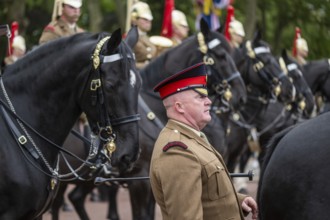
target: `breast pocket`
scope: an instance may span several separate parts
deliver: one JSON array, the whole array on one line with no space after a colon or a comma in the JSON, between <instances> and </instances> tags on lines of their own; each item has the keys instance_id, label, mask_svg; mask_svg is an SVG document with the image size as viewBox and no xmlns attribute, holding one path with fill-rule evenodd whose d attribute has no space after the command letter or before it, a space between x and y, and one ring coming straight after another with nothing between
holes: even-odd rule
<instances>
[{"instance_id":1,"label":"breast pocket","mask_svg":"<svg viewBox=\"0 0 330 220\"><path fill-rule=\"evenodd\" d=\"M210 200L216 200L224 197L228 195L232 189L231 182L228 176L224 167L219 163L209 162L211 163L206 164L205 167L206 172L208 180L207 181L207 187L208 195Z\"/></svg>"}]
</instances>

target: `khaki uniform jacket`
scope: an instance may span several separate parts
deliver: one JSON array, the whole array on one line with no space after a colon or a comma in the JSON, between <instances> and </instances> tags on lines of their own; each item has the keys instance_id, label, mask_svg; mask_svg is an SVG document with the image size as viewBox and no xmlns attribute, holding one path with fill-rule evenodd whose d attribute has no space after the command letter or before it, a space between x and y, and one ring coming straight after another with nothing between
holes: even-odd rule
<instances>
[{"instance_id":1,"label":"khaki uniform jacket","mask_svg":"<svg viewBox=\"0 0 330 220\"><path fill-rule=\"evenodd\" d=\"M235 190L224 162L221 156L209 143L206 138L202 138L198 134L188 127L173 120L170 120L160 134L155 144L151 161L150 176L151 187L156 200L161 209L163 220L244 220L241 208L242 201L246 196L241 194L237 194ZM169 147L166 151L163 150L164 146Z\"/></svg>"},{"instance_id":2,"label":"khaki uniform jacket","mask_svg":"<svg viewBox=\"0 0 330 220\"><path fill-rule=\"evenodd\" d=\"M135 54L136 61L136 65L138 69L141 69L145 67L152 59L156 57L157 51L157 50L156 46L152 43L150 42L149 37L150 36L145 35L141 35L140 34L139 39L133 50Z\"/></svg>"},{"instance_id":3,"label":"khaki uniform jacket","mask_svg":"<svg viewBox=\"0 0 330 220\"><path fill-rule=\"evenodd\" d=\"M41 36L39 40L39 44L42 44L59 38L64 37L70 36L75 34L84 32L85 31L81 28L77 26L74 29L70 28L68 24L60 18L58 20L54 21L53 21L45 27Z\"/></svg>"}]
</instances>

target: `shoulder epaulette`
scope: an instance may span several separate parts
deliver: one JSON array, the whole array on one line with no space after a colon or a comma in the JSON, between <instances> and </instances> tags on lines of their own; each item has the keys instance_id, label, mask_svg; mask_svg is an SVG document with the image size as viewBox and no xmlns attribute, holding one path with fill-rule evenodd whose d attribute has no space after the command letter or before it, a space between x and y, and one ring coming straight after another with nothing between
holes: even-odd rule
<instances>
[{"instance_id":1,"label":"shoulder epaulette","mask_svg":"<svg viewBox=\"0 0 330 220\"><path fill-rule=\"evenodd\" d=\"M47 25L44 29L44 31L50 31L54 32L55 30L54 26L50 25Z\"/></svg>"},{"instance_id":2,"label":"shoulder epaulette","mask_svg":"<svg viewBox=\"0 0 330 220\"><path fill-rule=\"evenodd\" d=\"M170 142L163 147L163 152L165 152L169 149L173 147L181 147L182 149L186 149L188 148L187 145L184 144L184 143L177 141L172 141L174 142Z\"/></svg>"}]
</instances>

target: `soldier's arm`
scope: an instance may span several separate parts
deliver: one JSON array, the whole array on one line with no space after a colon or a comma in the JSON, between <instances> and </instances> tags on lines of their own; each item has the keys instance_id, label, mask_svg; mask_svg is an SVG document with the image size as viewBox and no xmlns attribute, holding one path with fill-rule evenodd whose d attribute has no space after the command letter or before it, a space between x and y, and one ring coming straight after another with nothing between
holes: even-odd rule
<instances>
[{"instance_id":1,"label":"soldier's arm","mask_svg":"<svg viewBox=\"0 0 330 220\"><path fill-rule=\"evenodd\" d=\"M166 156L158 161L154 171L157 180L160 181L164 197L163 199L166 211L168 213L169 219L188 219L203 220L203 214L201 200L202 191L201 168L197 158L191 151L183 149L180 147L174 147L166 152Z\"/></svg>"}]
</instances>

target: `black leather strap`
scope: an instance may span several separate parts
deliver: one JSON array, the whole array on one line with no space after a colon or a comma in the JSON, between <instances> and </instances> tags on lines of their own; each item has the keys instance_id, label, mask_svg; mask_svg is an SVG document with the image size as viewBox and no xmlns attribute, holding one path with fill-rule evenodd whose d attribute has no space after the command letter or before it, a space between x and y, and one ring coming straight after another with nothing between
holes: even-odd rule
<instances>
[{"instance_id":1,"label":"black leather strap","mask_svg":"<svg viewBox=\"0 0 330 220\"><path fill-rule=\"evenodd\" d=\"M4 108L2 104L1 107L1 112L4 120L7 124L9 128L9 129L12 133L12 134L19 145L24 147L34 158L38 160L40 157L36 150L34 148L27 139L26 137L19 129L10 117Z\"/></svg>"}]
</instances>

